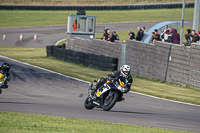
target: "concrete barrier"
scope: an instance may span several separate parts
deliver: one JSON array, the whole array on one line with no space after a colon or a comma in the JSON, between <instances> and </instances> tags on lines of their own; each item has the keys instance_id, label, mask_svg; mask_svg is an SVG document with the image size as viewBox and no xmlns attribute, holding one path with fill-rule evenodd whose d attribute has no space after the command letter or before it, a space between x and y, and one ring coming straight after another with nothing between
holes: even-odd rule
<instances>
[{"instance_id":1,"label":"concrete barrier","mask_svg":"<svg viewBox=\"0 0 200 133\"><path fill-rule=\"evenodd\" d=\"M199 57L200 49L200 44L191 44L191 47L182 47L178 45L170 43L159 42L159 41L154 44L145 43L132 40L127 40L126 43L125 60L125 64L130 65L132 69L131 74L134 74L136 76L156 79L161 81L170 82L182 85L186 85L191 86L196 88L200 88L200 55ZM69 44L66 49L72 49L76 51L80 51L99 55L103 55L119 59L118 60L118 70L121 65L122 51L123 42L119 41L115 41L114 43L96 39L90 40L86 40L79 38L69 39Z\"/></svg>"}]
</instances>

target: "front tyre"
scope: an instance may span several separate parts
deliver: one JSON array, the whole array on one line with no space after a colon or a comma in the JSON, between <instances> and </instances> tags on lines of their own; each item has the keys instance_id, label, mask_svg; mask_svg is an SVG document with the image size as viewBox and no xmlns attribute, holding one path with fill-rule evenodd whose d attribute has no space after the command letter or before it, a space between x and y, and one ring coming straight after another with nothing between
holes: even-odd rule
<instances>
[{"instance_id":1,"label":"front tyre","mask_svg":"<svg viewBox=\"0 0 200 133\"><path fill-rule=\"evenodd\" d=\"M86 109L90 110L94 108L94 105L91 100L90 102L88 96L85 101L84 106Z\"/></svg>"},{"instance_id":2,"label":"front tyre","mask_svg":"<svg viewBox=\"0 0 200 133\"><path fill-rule=\"evenodd\" d=\"M109 111L111 109L113 109L111 108L115 105L119 98L119 93L117 92L113 92L115 93L111 96L109 96L105 99L103 107L104 112L105 111Z\"/></svg>"}]
</instances>

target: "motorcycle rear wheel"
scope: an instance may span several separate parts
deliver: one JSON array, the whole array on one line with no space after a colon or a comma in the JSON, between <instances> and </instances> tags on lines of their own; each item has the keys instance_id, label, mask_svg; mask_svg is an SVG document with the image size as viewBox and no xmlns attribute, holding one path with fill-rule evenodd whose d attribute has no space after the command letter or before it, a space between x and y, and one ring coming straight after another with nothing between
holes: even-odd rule
<instances>
[{"instance_id":1,"label":"motorcycle rear wheel","mask_svg":"<svg viewBox=\"0 0 200 133\"><path fill-rule=\"evenodd\" d=\"M94 103L93 105L92 101L88 101L89 98L87 97L84 103L84 107L89 110L90 110L94 108Z\"/></svg>"},{"instance_id":2,"label":"motorcycle rear wheel","mask_svg":"<svg viewBox=\"0 0 200 133\"><path fill-rule=\"evenodd\" d=\"M113 107L116 103L119 98L119 93L115 92L114 93L112 96L106 98L104 103L103 108L104 111L108 111L113 108Z\"/></svg>"}]
</instances>

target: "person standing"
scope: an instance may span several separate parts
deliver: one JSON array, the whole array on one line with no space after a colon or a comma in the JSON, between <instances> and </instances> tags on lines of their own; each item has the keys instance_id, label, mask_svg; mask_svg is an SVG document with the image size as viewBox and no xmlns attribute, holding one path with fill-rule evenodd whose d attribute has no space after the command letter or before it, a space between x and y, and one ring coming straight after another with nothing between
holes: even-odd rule
<instances>
[{"instance_id":1,"label":"person standing","mask_svg":"<svg viewBox=\"0 0 200 133\"><path fill-rule=\"evenodd\" d=\"M130 31L128 31L128 35L130 36L129 39L131 40L135 39L135 33Z\"/></svg>"},{"instance_id":2,"label":"person standing","mask_svg":"<svg viewBox=\"0 0 200 133\"><path fill-rule=\"evenodd\" d=\"M161 41L160 36L160 34L159 34L157 29L156 28L152 34L152 39L155 41Z\"/></svg>"},{"instance_id":3,"label":"person standing","mask_svg":"<svg viewBox=\"0 0 200 133\"><path fill-rule=\"evenodd\" d=\"M110 40L112 42L114 42L115 40L119 40L119 37L117 33L116 35L116 31L114 31L112 32L112 36Z\"/></svg>"},{"instance_id":4,"label":"person standing","mask_svg":"<svg viewBox=\"0 0 200 133\"><path fill-rule=\"evenodd\" d=\"M186 43L184 44L181 45L183 46L190 46L192 40L191 33L191 29L187 29L186 32L185 37Z\"/></svg>"},{"instance_id":5,"label":"person standing","mask_svg":"<svg viewBox=\"0 0 200 133\"><path fill-rule=\"evenodd\" d=\"M136 39L137 41L141 41L143 36L143 33L140 27L137 27L137 34Z\"/></svg>"},{"instance_id":6,"label":"person standing","mask_svg":"<svg viewBox=\"0 0 200 133\"><path fill-rule=\"evenodd\" d=\"M73 29L73 31L77 31L77 20L76 18L75 21L72 25ZM80 28L80 24L78 27L79 28Z\"/></svg>"},{"instance_id":7,"label":"person standing","mask_svg":"<svg viewBox=\"0 0 200 133\"><path fill-rule=\"evenodd\" d=\"M191 31L192 37L192 43L198 43L199 39L199 37L197 33L196 34L195 30L193 30Z\"/></svg>"},{"instance_id":8,"label":"person standing","mask_svg":"<svg viewBox=\"0 0 200 133\"><path fill-rule=\"evenodd\" d=\"M142 30L143 34L144 35L147 31L145 27L146 26L142 26Z\"/></svg>"}]
</instances>

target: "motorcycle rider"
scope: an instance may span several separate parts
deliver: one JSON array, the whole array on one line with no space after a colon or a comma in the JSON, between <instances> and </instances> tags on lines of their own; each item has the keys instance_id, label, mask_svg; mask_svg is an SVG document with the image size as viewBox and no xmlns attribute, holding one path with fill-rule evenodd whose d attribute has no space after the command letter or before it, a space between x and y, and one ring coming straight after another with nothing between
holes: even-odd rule
<instances>
[{"instance_id":1,"label":"motorcycle rider","mask_svg":"<svg viewBox=\"0 0 200 133\"><path fill-rule=\"evenodd\" d=\"M131 74L130 76L131 67L128 65L123 65L118 72L117 70L112 72L111 74L107 75L106 79L105 77L104 79L103 77L99 79L97 83L95 88L92 90L91 89L91 93L90 96L93 97L95 93L98 89L100 87L108 81L106 80L110 81L117 77L117 76L121 76L125 78L126 80L127 78L127 89L124 89L123 91L124 93L128 93L130 90L133 80Z\"/></svg>"},{"instance_id":2,"label":"motorcycle rider","mask_svg":"<svg viewBox=\"0 0 200 133\"><path fill-rule=\"evenodd\" d=\"M9 72L10 68L10 64L5 62L1 64L0 69L0 95L2 92L2 88L8 88L9 85L7 81L11 80L10 79L10 73Z\"/></svg>"}]
</instances>

